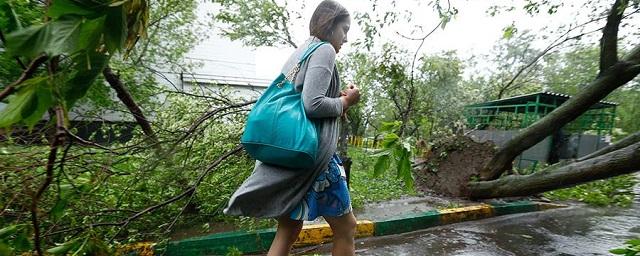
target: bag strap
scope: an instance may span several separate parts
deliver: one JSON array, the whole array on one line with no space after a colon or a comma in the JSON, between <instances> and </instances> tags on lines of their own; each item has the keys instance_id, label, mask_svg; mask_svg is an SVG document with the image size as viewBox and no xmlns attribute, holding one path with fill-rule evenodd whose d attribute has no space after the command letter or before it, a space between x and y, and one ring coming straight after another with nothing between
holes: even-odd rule
<instances>
[{"instance_id":1,"label":"bag strap","mask_svg":"<svg viewBox=\"0 0 640 256\"><path fill-rule=\"evenodd\" d=\"M281 89L285 81L288 81L293 82L299 72L302 65L310 56L315 50L327 42L322 41L320 42L315 42L309 45L309 46L305 52L303 53L298 62L286 75L284 80L277 84L277 85Z\"/></svg>"},{"instance_id":2,"label":"bag strap","mask_svg":"<svg viewBox=\"0 0 640 256\"><path fill-rule=\"evenodd\" d=\"M320 42L314 42L311 44L309 46L305 52L300 58L298 64L300 65L309 58L309 57L315 50L327 42L322 41Z\"/></svg>"}]
</instances>

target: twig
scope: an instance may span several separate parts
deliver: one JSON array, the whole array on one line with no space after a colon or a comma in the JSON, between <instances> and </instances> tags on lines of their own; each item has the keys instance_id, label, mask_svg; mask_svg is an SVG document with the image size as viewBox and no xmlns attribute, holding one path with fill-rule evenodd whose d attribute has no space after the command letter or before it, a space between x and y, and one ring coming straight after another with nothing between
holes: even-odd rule
<instances>
[{"instance_id":1,"label":"twig","mask_svg":"<svg viewBox=\"0 0 640 256\"><path fill-rule=\"evenodd\" d=\"M33 76L39 66L43 64L47 59L47 55L40 55L40 56L33 60L29 65L23 72L19 78L14 82L4 88L0 94L0 101L1 101L6 97L13 93L15 91L15 87Z\"/></svg>"},{"instance_id":2,"label":"twig","mask_svg":"<svg viewBox=\"0 0 640 256\"><path fill-rule=\"evenodd\" d=\"M607 27L601 27L597 29L587 32L585 32L575 36L568 37L563 40L558 42L562 38L566 36L573 31L578 28L585 26L589 24L603 19L602 17L600 18L594 19L583 23L572 28L570 28L564 33L556 39L539 54L529 63L525 66L520 69L511 79L504 88L507 88L513 84L518 77L527 69L534 65L534 64L551 50L570 40L578 39L585 35L596 32ZM637 10L624 16L621 18L626 18L639 11Z\"/></svg>"},{"instance_id":3,"label":"twig","mask_svg":"<svg viewBox=\"0 0 640 256\"><path fill-rule=\"evenodd\" d=\"M119 154L117 153L111 149L94 142L89 141L85 140L78 136L72 133L66 128L65 129L66 133L73 139L79 142L84 145L87 145L99 148L110 152L115 154Z\"/></svg>"},{"instance_id":4,"label":"twig","mask_svg":"<svg viewBox=\"0 0 640 256\"><path fill-rule=\"evenodd\" d=\"M56 105L55 109L56 117L56 134L50 146L50 150L46 167L46 177L44 183L40 187L36 194L33 196L30 209L31 209L31 215L34 232L34 244L36 252L40 255L44 255L41 246L40 228L37 214L38 208L37 204L40 199L49 186L53 179L53 171L57 155L58 147L63 143L65 138L64 119L64 113L62 107Z\"/></svg>"}]
</instances>

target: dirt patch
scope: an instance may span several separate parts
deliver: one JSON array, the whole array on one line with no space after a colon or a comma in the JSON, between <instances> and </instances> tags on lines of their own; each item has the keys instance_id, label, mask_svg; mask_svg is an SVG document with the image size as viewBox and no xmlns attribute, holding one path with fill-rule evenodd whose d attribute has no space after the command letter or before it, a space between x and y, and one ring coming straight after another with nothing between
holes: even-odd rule
<instances>
[{"instance_id":1,"label":"dirt patch","mask_svg":"<svg viewBox=\"0 0 640 256\"><path fill-rule=\"evenodd\" d=\"M427 153L424 159L420 159L416 162L421 163L414 170L414 175L416 179L416 187L418 190L426 193L433 192L444 195L458 197L467 197L468 193L466 185L473 177L477 176L480 168L492 158L496 151L494 143L489 142L479 143L466 136L459 136L433 147L431 151Z\"/></svg>"}]
</instances>

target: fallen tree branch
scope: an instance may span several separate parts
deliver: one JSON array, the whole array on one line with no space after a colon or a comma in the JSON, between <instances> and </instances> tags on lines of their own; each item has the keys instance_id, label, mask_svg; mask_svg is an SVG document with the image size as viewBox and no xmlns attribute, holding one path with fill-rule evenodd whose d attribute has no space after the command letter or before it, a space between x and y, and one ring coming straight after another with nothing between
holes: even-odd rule
<instances>
[{"instance_id":1,"label":"fallen tree branch","mask_svg":"<svg viewBox=\"0 0 640 256\"><path fill-rule=\"evenodd\" d=\"M480 178L483 180L492 180L497 178L506 170L510 169L513 159L527 149L543 140L547 136L578 117L588 110L591 106L597 103L616 89L622 86L633 79L640 74L640 45L636 45L623 59L612 66L603 74L596 78L577 95L572 97L550 113L522 131L504 145L499 151L483 168L480 172Z\"/></svg>"},{"instance_id":2,"label":"fallen tree branch","mask_svg":"<svg viewBox=\"0 0 640 256\"><path fill-rule=\"evenodd\" d=\"M242 150L242 146L239 145L220 156L205 169L198 177L191 186L181 193L158 204L146 208L137 212L126 219L118 222L111 222L95 223L77 227L63 229L52 232L45 236L51 236L71 232L84 230L90 228L104 226L120 226L118 231L112 238L111 240L115 239L126 227L129 223L141 217L146 214L154 211L194 193L197 188L207 175L218 166L226 159Z\"/></svg>"},{"instance_id":3,"label":"fallen tree branch","mask_svg":"<svg viewBox=\"0 0 640 256\"><path fill-rule=\"evenodd\" d=\"M579 162L575 162L559 166L554 166L529 175L510 175L493 181L471 182L468 184L469 196L473 198L487 198L525 196L548 191L577 185L583 183L635 172L640 170L640 141L636 143L615 151Z\"/></svg>"},{"instance_id":4,"label":"fallen tree branch","mask_svg":"<svg viewBox=\"0 0 640 256\"><path fill-rule=\"evenodd\" d=\"M583 157L578 159L577 161L583 161L589 159L615 151L623 148L638 142L640 142L640 132L636 133L628 136L616 143L603 148Z\"/></svg>"},{"instance_id":5,"label":"fallen tree branch","mask_svg":"<svg viewBox=\"0 0 640 256\"><path fill-rule=\"evenodd\" d=\"M143 131L153 142L153 143L157 143L158 140L148 120L142 111L124 85L119 78L119 76L113 73L113 72L109 66L106 66L103 71L103 75L112 88L116 91L118 97L125 105L133 116L136 121L141 127Z\"/></svg>"},{"instance_id":6,"label":"fallen tree branch","mask_svg":"<svg viewBox=\"0 0 640 256\"><path fill-rule=\"evenodd\" d=\"M131 216L125 220L121 222L122 224L120 228L112 238L111 240L118 236L123 229L132 221L140 217L145 214L155 210L169 204L179 200L180 199L195 192L196 189L200 184L204 178L208 174L223 161L232 155L242 150L242 146L238 145L233 149L227 152L214 161L213 163L209 165L205 171L201 173L194 183L187 189L180 194L159 204L149 207Z\"/></svg>"},{"instance_id":7,"label":"fallen tree branch","mask_svg":"<svg viewBox=\"0 0 640 256\"><path fill-rule=\"evenodd\" d=\"M38 255L44 255L41 246L40 228L37 214L38 210L38 203L41 198L53 180L53 171L57 156L58 147L63 144L66 135L64 123L64 113L61 106L55 106L56 122L56 134L50 146L50 150L46 167L46 178L36 193L32 198L31 206L30 207L32 223L34 230L34 246Z\"/></svg>"}]
</instances>

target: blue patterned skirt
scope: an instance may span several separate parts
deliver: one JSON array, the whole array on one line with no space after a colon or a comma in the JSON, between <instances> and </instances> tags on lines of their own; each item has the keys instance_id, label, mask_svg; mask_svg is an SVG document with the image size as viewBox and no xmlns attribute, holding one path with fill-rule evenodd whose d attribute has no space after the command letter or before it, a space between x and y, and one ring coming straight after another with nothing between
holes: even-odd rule
<instances>
[{"instance_id":1,"label":"blue patterned skirt","mask_svg":"<svg viewBox=\"0 0 640 256\"><path fill-rule=\"evenodd\" d=\"M325 216L338 217L347 214L352 210L349 192L347 187L346 176L343 170L340 158L334 154L328 165L327 169L319 174L314 183L298 205L290 214L290 218L294 220L305 220L310 221L314 220L319 216Z\"/></svg>"}]
</instances>

